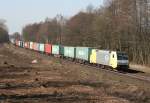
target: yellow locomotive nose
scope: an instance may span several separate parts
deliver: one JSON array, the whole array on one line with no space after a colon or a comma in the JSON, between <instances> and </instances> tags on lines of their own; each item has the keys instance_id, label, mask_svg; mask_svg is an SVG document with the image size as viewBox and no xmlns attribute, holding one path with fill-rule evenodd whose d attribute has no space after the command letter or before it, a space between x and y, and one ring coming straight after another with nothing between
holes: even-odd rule
<instances>
[{"instance_id":1,"label":"yellow locomotive nose","mask_svg":"<svg viewBox=\"0 0 150 103\"><path fill-rule=\"evenodd\" d=\"M117 52L113 51L110 53L110 64L109 62L110 67L115 68L113 69L117 68Z\"/></svg>"}]
</instances>

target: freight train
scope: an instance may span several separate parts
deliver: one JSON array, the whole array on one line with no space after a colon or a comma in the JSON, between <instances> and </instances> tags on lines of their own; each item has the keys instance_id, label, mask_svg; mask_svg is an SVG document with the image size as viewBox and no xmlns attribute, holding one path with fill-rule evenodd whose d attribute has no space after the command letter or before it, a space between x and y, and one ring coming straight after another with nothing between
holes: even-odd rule
<instances>
[{"instance_id":1,"label":"freight train","mask_svg":"<svg viewBox=\"0 0 150 103\"><path fill-rule=\"evenodd\" d=\"M67 46L57 45L47 44L32 42L27 42L15 40L11 42L17 46L28 49L44 53L51 55L59 56L60 57L69 58L73 60L80 61L84 63L87 63L94 64L99 66L108 67L116 70L121 69L128 69L129 67L129 61L127 53L119 51L102 50L91 48L93 47L75 47Z\"/></svg>"}]
</instances>

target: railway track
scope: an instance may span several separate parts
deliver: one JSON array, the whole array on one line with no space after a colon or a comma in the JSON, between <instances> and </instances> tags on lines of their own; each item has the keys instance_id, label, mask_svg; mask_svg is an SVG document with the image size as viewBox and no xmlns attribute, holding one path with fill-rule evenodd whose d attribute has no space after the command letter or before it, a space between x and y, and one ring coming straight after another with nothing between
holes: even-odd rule
<instances>
[{"instance_id":1,"label":"railway track","mask_svg":"<svg viewBox=\"0 0 150 103\"><path fill-rule=\"evenodd\" d=\"M105 68L103 69L97 66L94 66L90 64L85 64L71 61L66 59L62 59L63 61L77 64L91 68L97 69L101 69L99 70L107 72L122 76L126 76L131 78L144 81L149 82L150 82L150 77L141 75L137 73L130 73L126 71L121 71L115 70L108 68L107 69ZM131 71L130 68L129 70ZM132 71L134 71L133 69Z\"/></svg>"},{"instance_id":2,"label":"railway track","mask_svg":"<svg viewBox=\"0 0 150 103\"><path fill-rule=\"evenodd\" d=\"M126 73L128 72L117 71L106 69L101 69L103 70L114 74L122 76L126 76L132 78L144 81L150 82L150 77L145 76L141 76L140 74ZM93 67L96 68L98 67ZM91 67L90 65L89 67Z\"/></svg>"}]
</instances>

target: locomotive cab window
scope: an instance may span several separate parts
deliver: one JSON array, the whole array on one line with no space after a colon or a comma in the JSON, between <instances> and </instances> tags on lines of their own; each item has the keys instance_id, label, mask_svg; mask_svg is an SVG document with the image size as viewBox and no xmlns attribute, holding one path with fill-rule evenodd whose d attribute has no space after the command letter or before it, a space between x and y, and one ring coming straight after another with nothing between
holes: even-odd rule
<instances>
[{"instance_id":1,"label":"locomotive cab window","mask_svg":"<svg viewBox=\"0 0 150 103\"><path fill-rule=\"evenodd\" d=\"M115 58L115 55L113 53L113 58Z\"/></svg>"},{"instance_id":2,"label":"locomotive cab window","mask_svg":"<svg viewBox=\"0 0 150 103\"><path fill-rule=\"evenodd\" d=\"M122 53L118 52L117 55L118 60L128 60L128 55L126 53Z\"/></svg>"}]
</instances>

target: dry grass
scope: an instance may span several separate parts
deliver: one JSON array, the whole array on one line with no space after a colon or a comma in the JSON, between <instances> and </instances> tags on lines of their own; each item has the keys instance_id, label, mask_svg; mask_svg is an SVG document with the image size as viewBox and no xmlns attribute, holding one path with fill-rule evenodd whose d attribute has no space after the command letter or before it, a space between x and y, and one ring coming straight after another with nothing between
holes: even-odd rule
<instances>
[{"instance_id":1,"label":"dry grass","mask_svg":"<svg viewBox=\"0 0 150 103\"><path fill-rule=\"evenodd\" d=\"M140 71L148 73L150 73L150 67L136 64L131 63L130 66L131 69Z\"/></svg>"}]
</instances>

